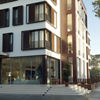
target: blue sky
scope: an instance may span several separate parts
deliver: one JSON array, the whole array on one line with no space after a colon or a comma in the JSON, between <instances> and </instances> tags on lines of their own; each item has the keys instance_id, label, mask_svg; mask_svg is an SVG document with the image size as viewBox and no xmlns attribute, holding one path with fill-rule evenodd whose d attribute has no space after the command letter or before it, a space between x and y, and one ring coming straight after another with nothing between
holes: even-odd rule
<instances>
[{"instance_id":1,"label":"blue sky","mask_svg":"<svg viewBox=\"0 0 100 100\"><path fill-rule=\"evenodd\" d=\"M100 54L100 18L96 17L95 16L93 10L92 1L95 1L93 0L83 0L84 3L87 9L88 19L88 30L90 34L91 40L91 54Z\"/></svg>"}]
</instances>

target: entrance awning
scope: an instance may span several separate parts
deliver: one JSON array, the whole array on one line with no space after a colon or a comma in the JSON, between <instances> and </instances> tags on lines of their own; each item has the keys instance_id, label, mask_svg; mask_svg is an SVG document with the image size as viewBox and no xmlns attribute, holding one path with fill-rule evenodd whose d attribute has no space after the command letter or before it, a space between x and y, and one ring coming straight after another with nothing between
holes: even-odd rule
<instances>
[{"instance_id":1,"label":"entrance awning","mask_svg":"<svg viewBox=\"0 0 100 100\"><path fill-rule=\"evenodd\" d=\"M0 58L3 57L7 57L9 55L7 53L1 52L0 53Z\"/></svg>"}]
</instances>

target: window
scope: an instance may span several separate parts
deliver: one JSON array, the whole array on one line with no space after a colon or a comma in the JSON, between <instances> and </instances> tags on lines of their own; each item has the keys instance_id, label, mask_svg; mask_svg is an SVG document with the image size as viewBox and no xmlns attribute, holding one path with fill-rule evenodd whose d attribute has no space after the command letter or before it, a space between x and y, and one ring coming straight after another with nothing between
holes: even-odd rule
<instances>
[{"instance_id":1,"label":"window","mask_svg":"<svg viewBox=\"0 0 100 100\"><path fill-rule=\"evenodd\" d=\"M18 0L0 0L0 4L10 2L16 1Z\"/></svg>"},{"instance_id":2,"label":"window","mask_svg":"<svg viewBox=\"0 0 100 100\"><path fill-rule=\"evenodd\" d=\"M57 13L53 10L55 9L51 8L47 3L46 6L45 10L46 12L45 11L46 15L46 20L49 21L56 29L57 23Z\"/></svg>"},{"instance_id":3,"label":"window","mask_svg":"<svg viewBox=\"0 0 100 100\"><path fill-rule=\"evenodd\" d=\"M39 36L40 34L39 39L39 43L41 48L44 47L44 31L40 31L40 32Z\"/></svg>"},{"instance_id":4,"label":"window","mask_svg":"<svg viewBox=\"0 0 100 100\"><path fill-rule=\"evenodd\" d=\"M33 4L27 5L27 23L32 23L40 21L47 21L56 28L57 26L57 13L53 10L55 9L51 8L52 7L48 4L46 3L43 3L39 4Z\"/></svg>"},{"instance_id":5,"label":"window","mask_svg":"<svg viewBox=\"0 0 100 100\"><path fill-rule=\"evenodd\" d=\"M57 0L52 0L53 2L57 4Z\"/></svg>"},{"instance_id":6,"label":"window","mask_svg":"<svg viewBox=\"0 0 100 100\"><path fill-rule=\"evenodd\" d=\"M14 7L13 10L13 25L22 25L23 23L23 7L21 6L17 7Z\"/></svg>"},{"instance_id":7,"label":"window","mask_svg":"<svg viewBox=\"0 0 100 100\"><path fill-rule=\"evenodd\" d=\"M58 79L59 79L59 73L60 75L59 68L59 60L48 57L47 58L47 83L50 84L54 84L54 80L55 81ZM55 82L55 83L56 83L57 82Z\"/></svg>"},{"instance_id":8,"label":"window","mask_svg":"<svg viewBox=\"0 0 100 100\"><path fill-rule=\"evenodd\" d=\"M38 10L39 8L39 21L45 20L44 19L44 5L42 4L40 4Z\"/></svg>"},{"instance_id":9,"label":"window","mask_svg":"<svg viewBox=\"0 0 100 100\"><path fill-rule=\"evenodd\" d=\"M67 39L68 45L68 54L72 54L73 52L73 44L72 35L68 35L68 41Z\"/></svg>"},{"instance_id":10,"label":"window","mask_svg":"<svg viewBox=\"0 0 100 100\"><path fill-rule=\"evenodd\" d=\"M38 30L36 31L26 31L22 32L22 48L23 50L28 49L42 48L44 48L44 30Z\"/></svg>"},{"instance_id":11,"label":"window","mask_svg":"<svg viewBox=\"0 0 100 100\"><path fill-rule=\"evenodd\" d=\"M51 32L50 32L46 30L45 33L45 44L46 48L51 50L52 45L51 47L52 44L51 43Z\"/></svg>"},{"instance_id":12,"label":"window","mask_svg":"<svg viewBox=\"0 0 100 100\"><path fill-rule=\"evenodd\" d=\"M9 25L9 9L3 9L5 10L0 10L0 25L1 29L3 27L8 27Z\"/></svg>"},{"instance_id":13,"label":"window","mask_svg":"<svg viewBox=\"0 0 100 100\"><path fill-rule=\"evenodd\" d=\"M67 32L73 31L72 30L72 14L68 14L67 17Z\"/></svg>"},{"instance_id":14,"label":"window","mask_svg":"<svg viewBox=\"0 0 100 100\"><path fill-rule=\"evenodd\" d=\"M33 57L22 57L10 58L6 58L2 60L2 84L38 84L42 83L43 79L43 57L41 56L35 56Z\"/></svg>"},{"instance_id":15,"label":"window","mask_svg":"<svg viewBox=\"0 0 100 100\"><path fill-rule=\"evenodd\" d=\"M50 23L51 21L51 8L47 3L45 9L45 15L46 13L45 17L46 15L46 21L47 19Z\"/></svg>"},{"instance_id":16,"label":"window","mask_svg":"<svg viewBox=\"0 0 100 100\"><path fill-rule=\"evenodd\" d=\"M67 10L71 10L72 8L72 0L67 0Z\"/></svg>"},{"instance_id":17,"label":"window","mask_svg":"<svg viewBox=\"0 0 100 100\"><path fill-rule=\"evenodd\" d=\"M40 4L32 4L27 6L27 23L31 23L39 21L43 21L44 19L44 3Z\"/></svg>"},{"instance_id":18,"label":"window","mask_svg":"<svg viewBox=\"0 0 100 100\"><path fill-rule=\"evenodd\" d=\"M58 48L56 47L58 46L57 43L57 36L55 36L54 39L54 50L56 53Z\"/></svg>"},{"instance_id":19,"label":"window","mask_svg":"<svg viewBox=\"0 0 100 100\"><path fill-rule=\"evenodd\" d=\"M54 13L54 26L56 29L57 25L57 15L55 11Z\"/></svg>"},{"instance_id":20,"label":"window","mask_svg":"<svg viewBox=\"0 0 100 100\"><path fill-rule=\"evenodd\" d=\"M8 34L3 34L3 52L8 52L13 51L13 33L6 33Z\"/></svg>"},{"instance_id":21,"label":"window","mask_svg":"<svg viewBox=\"0 0 100 100\"><path fill-rule=\"evenodd\" d=\"M60 38L55 35L49 31L45 29L40 29L42 30L37 30L23 31L22 34L22 50L28 50L42 48L40 49L44 48L42 49L47 49L53 51L57 53L60 53Z\"/></svg>"}]
</instances>

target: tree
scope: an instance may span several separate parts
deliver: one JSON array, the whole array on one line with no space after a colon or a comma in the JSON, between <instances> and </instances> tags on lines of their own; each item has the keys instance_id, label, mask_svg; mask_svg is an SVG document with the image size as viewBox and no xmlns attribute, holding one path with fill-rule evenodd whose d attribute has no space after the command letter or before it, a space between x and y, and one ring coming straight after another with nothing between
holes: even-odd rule
<instances>
[{"instance_id":1,"label":"tree","mask_svg":"<svg viewBox=\"0 0 100 100\"><path fill-rule=\"evenodd\" d=\"M66 63L66 64L63 70L63 81L68 82L70 80L68 80L71 73L71 71L70 67L71 67L69 63Z\"/></svg>"},{"instance_id":2,"label":"tree","mask_svg":"<svg viewBox=\"0 0 100 100\"><path fill-rule=\"evenodd\" d=\"M97 67L93 67L90 73L91 78L95 78L100 77L100 68L96 66Z\"/></svg>"},{"instance_id":3,"label":"tree","mask_svg":"<svg viewBox=\"0 0 100 100\"><path fill-rule=\"evenodd\" d=\"M94 55L92 56L91 57L91 66L96 67L94 66L98 66L98 61L96 56Z\"/></svg>"},{"instance_id":4,"label":"tree","mask_svg":"<svg viewBox=\"0 0 100 100\"><path fill-rule=\"evenodd\" d=\"M95 16L99 17L100 19L100 0L96 0L93 2L92 3L94 7Z\"/></svg>"}]
</instances>

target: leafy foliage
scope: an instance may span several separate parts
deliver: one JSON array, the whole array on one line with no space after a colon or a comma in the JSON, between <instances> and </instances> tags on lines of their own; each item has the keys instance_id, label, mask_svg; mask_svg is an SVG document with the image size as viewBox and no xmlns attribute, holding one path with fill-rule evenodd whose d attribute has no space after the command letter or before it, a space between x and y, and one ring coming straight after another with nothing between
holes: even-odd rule
<instances>
[{"instance_id":1,"label":"leafy foliage","mask_svg":"<svg viewBox=\"0 0 100 100\"><path fill-rule=\"evenodd\" d=\"M90 76L91 74L91 78L93 78L100 77L100 67L96 67L98 66L94 67L93 67L90 73L91 73Z\"/></svg>"},{"instance_id":2,"label":"leafy foliage","mask_svg":"<svg viewBox=\"0 0 100 100\"><path fill-rule=\"evenodd\" d=\"M70 67L71 67L69 63L68 62L65 66L65 67L63 71L63 81L68 82L68 79L71 73L71 71Z\"/></svg>"},{"instance_id":3,"label":"leafy foliage","mask_svg":"<svg viewBox=\"0 0 100 100\"><path fill-rule=\"evenodd\" d=\"M100 19L100 0L96 0L93 2L92 3L94 7L95 16L99 17Z\"/></svg>"},{"instance_id":4,"label":"leafy foliage","mask_svg":"<svg viewBox=\"0 0 100 100\"><path fill-rule=\"evenodd\" d=\"M98 66L98 61L96 56L94 55L92 56L91 57L91 64L93 67Z\"/></svg>"}]
</instances>

